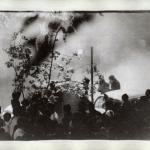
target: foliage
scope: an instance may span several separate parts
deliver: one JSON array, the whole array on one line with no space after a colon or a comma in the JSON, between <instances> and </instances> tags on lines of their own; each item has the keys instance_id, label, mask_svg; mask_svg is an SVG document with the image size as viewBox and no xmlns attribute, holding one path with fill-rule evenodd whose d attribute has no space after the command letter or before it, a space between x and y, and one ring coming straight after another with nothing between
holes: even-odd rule
<instances>
[{"instance_id":1,"label":"foliage","mask_svg":"<svg viewBox=\"0 0 150 150\"><path fill-rule=\"evenodd\" d=\"M25 36L21 35L15 33L12 40L11 45L8 49L5 50L9 56L9 60L6 63L6 64L8 68L12 68L15 72L15 77L13 81L13 85L15 89L18 89L22 91L22 92L26 90L30 93L34 93L34 91L41 91L45 89L47 89L49 80L49 73L50 63L52 58L50 57L48 58L37 66L30 65L32 60L33 56L32 48L24 43L28 40ZM75 60L74 58L79 56L74 54L71 56L67 56L61 55L61 53L55 50L54 52L53 59L55 60L53 64L53 68L52 70L55 75L55 80L54 78L55 83L59 85L64 92L69 92L74 94L81 93L82 84L78 82L74 82L71 78L75 71L72 67L71 69L71 63ZM19 39L20 38L18 43L16 42L19 35ZM73 92L76 91L75 93Z\"/></svg>"},{"instance_id":2,"label":"foliage","mask_svg":"<svg viewBox=\"0 0 150 150\"><path fill-rule=\"evenodd\" d=\"M45 37L43 42L37 44L37 37L28 38L23 35L23 32L39 18L39 14L32 17L28 17L25 19L21 29L19 33L14 33L10 47L6 51L10 58L6 63L8 68L12 68L15 72L15 77L13 81L13 85L15 89L19 89L23 93L26 89L30 93L39 90L47 89L48 91L51 82L52 74L56 77L53 79L63 90L74 94L81 95L84 93L84 86L80 83L72 80L72 75L76 72L72 67L71 69L71 64L74 60L75 57L79 57L77 53L73 53L72 56L65 56L59 52L55 50L56 45L58 44L59 40L63 39L64 43L68 37L76 32L83 23L89 21L93 18L93 14L83 13L70 13L70 14L66 21L61 18L49 22L48 26L49 32ZM58 35L61 31L61 39ZM35 54L33 49L37 49Z\"/></svg>"}]
</instances>

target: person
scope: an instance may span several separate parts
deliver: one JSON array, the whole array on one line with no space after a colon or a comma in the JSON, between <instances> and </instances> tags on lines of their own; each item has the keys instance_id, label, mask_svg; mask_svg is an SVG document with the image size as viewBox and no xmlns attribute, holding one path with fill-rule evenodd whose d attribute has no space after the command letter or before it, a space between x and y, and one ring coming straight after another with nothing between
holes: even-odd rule
<instances>
[{"instance_id":1,"label":"person","mask_svg":"<svg viewBox=\"0 0 150 150\"><path fill-rule=\"evenodd\" d=\"M150 101L150 89L147 89L145 92L146 99L149 101Z\"/></svg>"},{"instance_id":2,"label":"person","mask_svg":"<svg viewBox=\"0 0 150 150\"><path fill-rule=\"evenodd\" d=\"M127 107L128 108L130 104L129 101L129 97L126 93L122 95L123 107Z\"/></svg>"},{"instance_id":3,"label":"person","mask_svg":"<svg viewBox=\"0 0 150 150\"><path fill-rule=\"evenodd\" d=\"M54 92L56 91L56 86L54 81L51 81L50 86L51 91Z\"/></svg>"},{"instance_id":4,"label":"person","mask_svg":"<svg viewBox=\"0 0 150 150\"><path fill-rule=\"evenodd\" d=\"M100 75L99 76L98 87L98 91L102 93L103 94L108 91L109 91L109 84L105 81L104 76Z\"/></svg>"},{"instance_id":5,"label":"person","mask_svg":"<svg viewBox=\"0 0 150 150\"><path fill-rule=\"evenodd\" d=\"M9 134L10 130L10 126L11 118L11 114L7 112L3 115L4 120L4 124L3 128L5 132Z\"/></svg>"},{"instance_id":6,"label":"person","mask_svg":"<svg viewBox=\"0 0 150 150\"><path fill-rule=\"evenodd\" d=\"M135 132L134 132L136 128L136 123L135 123L137 119L132 106L130 100L129 102L129 98L128 93L127 95L126 93L122 95L122 100L123 102L121 115L122 119L120 122L120 124L122 127L122 133L123 133L125 138L129 138L133 137Z\"/></svg>"},{"instance_id":7,"label":"person","mask_svg":"<svg viewBox=\"0 0 150 150\"><path fill-rule=\"evenodd\" d=\"M88 95L89 85L90 81L86 76L83 80L83 88L85 91L85 95Z\"/></svg>"},{"instance_id":8,"label":"person","mask_svg":"<svg viewBox=\"0 0 150 150\"><path fill-rule=\"evenodd\" d=\"M0 127L4 126L4 119L3 121L2 117L0 117ZM0 107L0 115L1 113L1 105Z\"/></svg>"},{"instance_id":9,"label":"person","mask_svg":"<svg viewBox=\"0 0 150 150\"><path fill-rule=\"evenodd\" d=\"M95 105L91 102L88 103L88 109L87 107L88 111L86 113L86 123L88 131L88 135L90 139L91 138L95 137L95 136L99 130L102 125L102 114L99 112L95 110L94 106Z\"/></svg>"},{"instance_id":10,"label":"person","mask_svg":"<svg viewBox=\"0 0 150 150\"><path fill-rule=\"evenodd\" d=\"M64 130L64 134L68 135L70 132L72 120L72 115L71 106L69 104L66 104L66 106L65 104L63 108L64 112L64 116L62 120Z\"/></svg>"},{"instance_id":11,"label":"person","mask_svg":"<svg viewBox=\"0 0 150 150\"><path fill-rule=\"evenodd\" d=\"M11 140L9 134L5 132L6 131L2 128L0 128L0 141L4 140L8 140L6 141Z\"/></svg>"},{"instance_id":12,"label":"person","mask_svg":"<svg viewBox=\"0 0 150 150\"><path fill-rule=\"evenodd\" d=\"M143 126L147 127L150 126L150 119L149 115L150 111L150 89L148 89L145 91L145 95L140 98L139 104L139 108L140 112L139 110L140 113L139 114L141 117L141 121L139 122L142 122Z\"/></svg>"},{"instance_id":13,"label":"person","mask_svg":"<svg viewBox=\"0 0 150 150\"><path fill-rule=\"evenodd\" d=\"M12 98L11 103L13 110L14 117L15 116L20 116L21 112L21 107L19 99L21 94L21 91L17 89L16 88L12 94Z\"/></svg>"},{"instance_id":14,"label":"person","mask_svg":"<svg viewBox=\"0 0 150 150\"><path fill-rule=\"evenodd\" d=\"M27 118L25 117L20 117L19 119L18 117L17 124L14 129L12 137L13 140L27 140L31 139L32 135L28 132L29 128L28 130L29 126L29 123Z\"/></svg>"},{"instance_id":15,"label":"person","mask_svg":"<svg viewBox=\"0 0 150 150\"><path fill-rule=\"evenodd\" d=\"M114 103L113 100L115 100L109 97L107 96L109 95L104 94L104 102L102 106L105 110L105 111L109 110L113 110L113 107Z\"/></svg>"},{"instance_id":16,"label":"person","mask_svg":"<svg viewBox=\"0 0 150 150\"><path fill-rule=\"evenodd\" d=\"M117 90L121 88L120 83L115 77L114 75L110 75L109 78L110 83L109 81L110 85L110 90Z\"/></svg>"},{"instance_id":17,"label":"person","mask_svg":"<svg viewBox=\"0 0 150 150\"><path fill-rule=\"evenodd\" d=\"M48 105L49 112L50 116L49 118L53 121L57 123L61 122L60 121L60 119L56 111L55 110L55 104L51 103L46 104Z\"/></svg>"},{"instance_id":18,"label":"person","mask_svg":"<svg viewBox=\"0 0 150 150\"><path fill-rule=\"evenodd\" d=\"M41 124L44 128L44 131L46 135L46 138L51 138L55 136L55 139L57 135L56 135L59 124L58 121L59 123L59 117L56 111L55 110L55 106L54 104L49 102L47 105L47 107L45 111L44 116L42 116L41 120L44 122Z\"/></svg>"},{"instance_id":19,"label":"person","mask_svg":"<svg viewBox=\"0 0 150 150\"><path fill-rule=\"evenodd\" d=\"M12 139L14 130L16 125L17 125L18 118L20 117L17 116L13 116L10 121L9 134L11 139Z\"/></svg>"},{"instance_id":20,"label":"person","mask_svg":"<svg viewBox=\"0 0 150 150\"><path fill-rule=\"evenodd\" d=\"M73 112L72 119L72 131L71 129L72 137L75 138L79 138L81 139L89 136L89 133L87 125L87 114L89 114L89 111L88 106L89 102L86 96L82 96L84 97L81 97L81 100L78 105L78 111L74 113Z\"/></svg>"}]
</instances>

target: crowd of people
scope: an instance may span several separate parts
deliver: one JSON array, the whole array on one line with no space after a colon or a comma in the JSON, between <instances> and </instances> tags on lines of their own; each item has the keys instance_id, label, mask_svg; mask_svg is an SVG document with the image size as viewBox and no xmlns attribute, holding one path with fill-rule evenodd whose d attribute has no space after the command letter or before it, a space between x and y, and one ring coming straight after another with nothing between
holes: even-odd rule
<instances>
[{"instance_id":1,"label":"crowd of people","mask_svg":"<svg viewBox=\"0 0 150 150\"><path fill-rule=\"evenodd\" d=\"M111 118L107 124L108 126L109 124L109 138L114 139L149 139L150 137L150 89L148 89L145 91L145 95L140 97L134 98L129 98L128 94L123 94L122 97L122 101L116 101L106 95L105 96L105 101L104 106L106 110L106 115L108 111L108 115L110 119Z\"/></svg>"},{"instance_id":2,"label":"crowd of people","mask_svg":"<svg viewBox=\"0 0 150 150\"><path fill-rule=\"evenodd\" d=\"M150 89L146 89L145 96L139 97L141 98L130 99L127 94L122 94L122 100L118 101L109 97L104 93L104 101L103 108L105 108L105 112L101 113L95 110L94 104L89 101L86 95L80 97L80 101L78 104L78 112L72 112L72 106L68 104L63 105L63 114L60 116L57 110L57 103L63 101L63 93L59 90L51 83L51 88L44 98L40 92L36 92L28 99L19 100L21 92L17 91L13 91L11 103L13 110L13 114L6 112L3 115L0 120L0 140L37 140L60 139L146 139L150 138ZM57 98L57 101L53 100L49 100L49 97L53 97L53 99Z\"/></svg>"}]
</instances>

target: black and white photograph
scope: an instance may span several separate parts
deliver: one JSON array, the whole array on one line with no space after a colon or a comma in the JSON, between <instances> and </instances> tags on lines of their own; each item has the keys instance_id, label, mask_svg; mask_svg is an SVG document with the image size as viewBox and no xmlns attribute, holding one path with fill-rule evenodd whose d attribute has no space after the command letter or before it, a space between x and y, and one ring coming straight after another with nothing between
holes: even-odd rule
<instances>
[{"instance_id":1,"label":"black and white photograph","mask_svg":"<svg viewBox=\"0 0 150 150\"><path fill-rule=\"evenodd\" d=\"M150 49L150 11L44 11L1 11L0 14L0 140L15 141L48 140L144 140L150 140Z\"/></svg>"}]
</instances>

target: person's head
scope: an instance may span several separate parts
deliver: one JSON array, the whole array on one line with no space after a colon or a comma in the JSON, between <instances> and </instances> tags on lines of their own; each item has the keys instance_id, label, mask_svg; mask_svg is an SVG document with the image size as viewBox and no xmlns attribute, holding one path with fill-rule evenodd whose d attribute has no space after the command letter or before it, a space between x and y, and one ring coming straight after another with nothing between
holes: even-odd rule
<instances>
[{"instance_id":1,"label":"person's head","mask_svg":"<svg viewBox=\"0 0 150 150\"><path fill-rule=\"evenodd\" d=\"M18 100L21 94L21 92L17 90L15 90L12 94L12 99L14 100Z\"/></svg>"},{"instance_id":2,"label":"person's head","mask_svg":"<svg viewBox=\"0 0 150 150\"><path fill-rule=\"evenodd\" d=\"M103 75L99 75L99 80L101 83L105 82L104 76Z\"/></svg>"},{"instance_id":3,"label":"person's head","mask_svg":"<svg viewBox=\"0 0 150 150\"><path fill-rule=\"evenodd\" d=\"M114 81L115 80L116 80L114 75L110 75L109 78L110 82Z\"/></svg>"},{"instance_id":4,"label":"person's head","mask_svg":"<svg viewBox=\"0 0 150 150\"><path fill-rule=\"evenodd\" d=\"M89 84L90 81L91 80L86 77L84 77L83 81L84 83Z\"/></svg>"},{"instance_id":5,"label":"person's head","mask_svg":"<svg viewBox=\"0 0 150 150\"><path fill-rule=\"evenodd\" d=\"M150 89L147 89L145 93L145 96L148 98L150 98Z\"/></svg>"},{"instance_id":6,"label":"person's head","mask_svg":"<svg viewBox=\"0 0 150 150\"><path fill-rule=\"evenodd\" d=\"M122 100L125 102L127 102L129 100L129 96L127 94L123 94L122 96Z\"/></svg>"},{"instance_id":7,"label":"person's head","mask_svg":"<svg viewBox=\"0 0 150 150\"><path fill-rule=\"evenodd\" d=\"M9 122L9 121L11 118L11 114L8 112L7 112L3 115L4 121Z\"/></svg>"},{"instance_id":8,"label":"person's head","mask_svg":"<svg viewBox=\"0 0 150 150\"><path fill-rule=\"evenodd\" d=\"M104 76L103 75L99 75L99 79L104 79Z\"/></svg>"},{"instance_id":9,"label":"person's head","mask_svg":"<svg viewBox=\"0 0 150 150\"><path fill-rule=\"evenodd\" d=\"M50 86L51 90L54 90L55 88L55 82L53 81L51 81Z\"/></svg>"},{"instance_id":10,"label":"person's head","mask_svg":"<svg viewBox=\"0 0 150 150\"><path fill-rule=\"evenodd\" d=\"M48 25L48 27L50 31L55 32L60 26L60 22L58 21L53 21L52 23L51 21Z\"/></svg>"},{"instance_id":11,"label":"person's head","mask_svg":"<svg viewBox=\"0 0 150 150\"><path fill-rule=\"evenodd\" d=\"M65 113L70 113L71 111L71 106L69 104L65 104L67 105L64 105L63 109Z\"/></svg>"},{"instance_id":12,"label":"person's head","mask_svg":"<svg viewBox=\"0 0 150 150\"><path fill-rule=\"evenodd\" d=\"M36 90L34 94L33 93L33 97L37 99L41 98L41 96L42 96L40 91Z\"/></svg>"}]
</instances>

